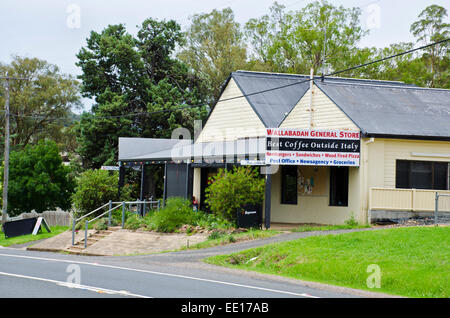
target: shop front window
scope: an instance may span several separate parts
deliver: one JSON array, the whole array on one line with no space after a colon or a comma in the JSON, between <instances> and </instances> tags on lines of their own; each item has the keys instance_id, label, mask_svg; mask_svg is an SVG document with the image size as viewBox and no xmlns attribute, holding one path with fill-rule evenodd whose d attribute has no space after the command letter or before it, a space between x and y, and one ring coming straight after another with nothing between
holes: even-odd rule
<instances>
[{"instance_id":1,"label":"shop front window","mask_svg":"<svg viewBox=\"0 0 450 318\"><path fill-rule=\"evenodd\" d=\"M449 163L443 162L420 161L400 160L396 160L396 188L407 188L441 190L445 190L449 189Z\"/></svg>"}]
</instances>

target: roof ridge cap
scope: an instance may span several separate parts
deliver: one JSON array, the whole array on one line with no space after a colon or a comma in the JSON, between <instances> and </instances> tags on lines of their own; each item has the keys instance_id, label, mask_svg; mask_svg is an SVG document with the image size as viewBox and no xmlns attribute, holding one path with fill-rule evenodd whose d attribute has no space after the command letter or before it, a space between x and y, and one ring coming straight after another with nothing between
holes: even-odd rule
<instances>
[{"instance_id":1,"label":"roof ridge cap","mask_svg":"<svg viewBox=\"0 0 450 318\"><path fill-rule=\"evenodd\" d=\"M346 82L324 81L319 83L322 84L333 84L338 85L357 86L372 87L393 88L409 89L424 90L434 90L439 91L450 92L450 89L440 88L432 88L415 86L406 84L407 85L381 85L366 83L354 83Z\"/></svg>"}]
</instances>

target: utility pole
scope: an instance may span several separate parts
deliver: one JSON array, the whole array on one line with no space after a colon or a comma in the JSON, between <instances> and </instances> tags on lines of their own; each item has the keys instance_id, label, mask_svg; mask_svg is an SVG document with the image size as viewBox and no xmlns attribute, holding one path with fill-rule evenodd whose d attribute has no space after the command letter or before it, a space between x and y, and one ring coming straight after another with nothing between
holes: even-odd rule
<instances>
[{"instance_id":1,"label":"utility pole","mask_svg":"<svg viewBox=\"0 0 450 318\"><path fill-rule=\"evenodd\" d=\"M5 135L4 166L4 176L3 185L2 208L2 225L7 221L7 205L8 193L9 171L9 166L10 138L10 126L9 128L10 120L9 121L10 114L9 105L10 101L9 88L9 80L28 80L27 78L9 77L7 73L5 77L0 77L0 80L5 80Z\"/></svg>"}]
</instances>

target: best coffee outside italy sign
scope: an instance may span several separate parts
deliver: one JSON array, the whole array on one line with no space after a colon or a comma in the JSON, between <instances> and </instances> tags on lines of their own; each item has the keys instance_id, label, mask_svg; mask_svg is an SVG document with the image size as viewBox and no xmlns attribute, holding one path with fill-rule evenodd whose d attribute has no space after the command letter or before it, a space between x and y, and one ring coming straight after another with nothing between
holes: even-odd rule
<instances>
[{"instance_id":1,"label":"best coffee outside italy sign","mask_svg":"<svg viewBox=\"0 0 450 318\"><path fill-rule=\"evenodd\" d=\"M273 128L267 128L266 133L266 143L265 164L295 165L334 166L359 166L360 154L360 131L336 130L313 130Z\"/></svg>"}]
</instances>

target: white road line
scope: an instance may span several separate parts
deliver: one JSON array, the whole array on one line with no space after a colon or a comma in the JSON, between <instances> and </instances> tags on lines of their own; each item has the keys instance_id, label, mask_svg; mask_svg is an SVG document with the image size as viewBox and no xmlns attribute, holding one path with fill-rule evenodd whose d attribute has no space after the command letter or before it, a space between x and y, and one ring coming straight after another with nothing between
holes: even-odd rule
<instances>
[{"instance_id":1,"label":"white road line","mask_svg":"<svg viewBox=\"0 0 450 318\"><path fill-rule=\"evenodd\" d=\"M17 274L2 272L0 272L0 275L8 276L27 279L35 280L52 283L62 286L70 288L76 288L96 292L98 293L115 294L143 298L150 298L152 297L135 294L130 293L127 291L119 291L102 288L91 286L84 285L65 282L37 277Z\"/></svg>"},{"instance_id":2,"label":"white road line","mask_svg":"<svg viewBox=\"0 0 450 318\"><path fill-rule=\"evenodd\" d=\"M276 293L296 296L310 298L321 298L316 296L315 296L304 293L297 293L254 286L240 284L221 281L200 278L182 275L159 272L153 271L130 268L118 266L93 263L71 260L64 260L31 256L18 255L10 254L6 254L0 253L0 256L22 258L39 260L48 261L60 262L74 264L78 264L94 266L116 269L123 270L139 272L163 276L180 278L205 282L226 285L238 287L258 290L271 292Z\"/></svg>"}]
</instances>

